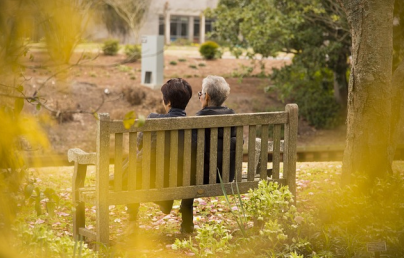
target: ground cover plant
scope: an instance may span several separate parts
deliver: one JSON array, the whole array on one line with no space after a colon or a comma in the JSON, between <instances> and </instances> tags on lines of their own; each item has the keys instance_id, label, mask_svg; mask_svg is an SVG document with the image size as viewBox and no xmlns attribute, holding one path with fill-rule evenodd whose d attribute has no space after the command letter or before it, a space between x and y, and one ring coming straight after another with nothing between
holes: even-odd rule
<instances>
[{"instance_id":1,"label":"ground cover plant","mask_svg":"<svg viewBox=\"0 0 404 258\"><path fill-rule=\"evenodd\" d=\"M358 192L358 187L340 188L341 162L325 162L321 163L297 163L297 193L296 200L285 187L281 188L275 184L262 182L259 188L240 197L243 207L241 208L238 196L230 197L228 203L224 197L200 198L195 200L195 233L182 235L179 231L181 219L179 211L179 202L175 201L173 211L168 215L161 213L155 204L142 204L138 224L131 224L127 221L128 217L124 206L110 206L111 233L112 247L103 247L98 255L102 257L218 257L374 257L373 253L367 252L366 245L370 242L380 241L386 243L388 249L384 254L390 257L402 257L404 218L403 214L404 162L395 162L394 174L379 183L378 187L368 193ZM69 257L97 257L91 248L95 245L72 240L72 229L71 176L73 171L72 167L28 169L28 183L40 191L33 191L34 196L42 195L38 206L31 194L21 198L17 219L12 225L12 247L7 257ZM95 207L87 206L86 210L87 228L94 228ZM45 194L46 189L53 189L58 201L52 211L46 205L54 199ZM90 167L86 184L94 184L94 167ZM245 230L244 234L235 218L234 214L241 218Z\"/></svg>"}]
</instances>

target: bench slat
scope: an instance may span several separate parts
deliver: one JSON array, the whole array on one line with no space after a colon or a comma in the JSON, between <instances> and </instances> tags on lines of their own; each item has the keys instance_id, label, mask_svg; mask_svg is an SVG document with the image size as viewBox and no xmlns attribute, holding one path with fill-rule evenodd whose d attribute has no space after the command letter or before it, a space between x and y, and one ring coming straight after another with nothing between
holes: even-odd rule
<instances>
[{"instance_id":1,"label":"bench slat","mask_svg":"<svg viewBox=\"0 0 404 258\"><path fill-rule=\"evenodd\" d=\"M114 190L117 191L121 191L122 189L122 162L123 142L123 134L121 133L117 133L119 134L115 134L115 156L114 161L115 159L114 174Z\"/></svg>"},{"instance_id":2,"label":"bench slat","mask_svg":"<svg viewBox=\"0 0 404 258\"><path fill-rule=\"evenodd\" d=\"M248 148L248 163L247 180L249 181L253 181L256 172L255 169L255 151L256 139L255 141L256 135L256 126L250 124L249 129Z\"/></svg>"},{"instance_id":3,"label":"bench slat","mask_svg":"<svg viewBox=\"0 0 404 258\"><path fill-rule=\"evenodd\" d=\"M197 148L196 167L196 185L201 185L203 184L204 170L204 156L205 136L205 130L203 129L198 129L197 134Z\"/></svg>"},{"instance_id":4,"label":"bench slat","mask_svg":"<svg viewBox=\"0 0 404 258\"><path fill-rule=\"evenodd\" d=\"M209 149L210 154L209 161L209 184L213 184L216 183L217 175L217 161L218 155L217 151L218 139L218 128L212 128L210 134L210 151Z\"/></svg>"},{"instance_id":5,"label":"bench slat","mask_svg":"<svg viewBox=\"0 0 404 258\"><path fill-rule=\"evenodd\" d=\"M137 152L137 133L129 133L129 157L128 176L127 189L130 190L135 190L136 188L136 172Z\"/></svg>"},{"instance_id":6,"label":"bench slat","mask_svg":"<svg viewBox=\"0 0 404 258\"><path fill-rule=\"evenodd\" d=\"M79 228L79 234L85 237L87 241L91 242L96 241L96 232L92 230L90 230L86 228Z\"/></svg>"},{"instance_id":7,"label":"bench slat","mask_svg":"<svg viewBox=\"0 0 404 258\"><path fill-rule=\"evenodd\" d=\"M288 104L285 108L289 115L289 122L285 124L284 133L284 146L285 148L283 156L283 167L284 173L283 177L286 178L289 188L289 189L293 195L296 195L296 149L297 139L298 117L298 106L295 104Z\"/></svg>"},{"instance_id":8,"label":"bench slat","mask_svg":"<svg viewBox=\"0 0 404 258\"><path fill-rule=\"evenodd\" d=\"M171 130L188 129L221 127L250 125L273 124L283 124L288 122L288 114L284 110L279 112L252 113L248 114L234 114L226 115L225 120L223 115L204 116L186 117L179 117L161 118L147 119L143 126L139 127L132 127L129 129L125 128L121 120L117 120L111 121L110 128L111 133L137 132L146 131Z\"/></svg>"},{"instance_id":9,"label":"bench slat","mask_svg":"<svg viewBox=\"0 0 404 258\"><path fill-rule=\"evenodd\" d=\"M98 126L97 131L97 135L96 150L97 154L96 177L96 225L98 233L97 232L96 241L101 242L107 244L109 243L109 211L108 207L109 187L109 160L110 140L109 123L110 119L108 114L99 114L99 119L97 122Z\"/></svg>"},{"instance_id":10,"label":"bench slat","mask_svg":"<svg viewBox=\"0 0 404 258\"><path fill-rule=\"evenodd\" d=\"M192 132L191 130L185 130L184 133L184 157L183 164L183 178L182 185L185 186L189 186L191 182L191 177L190 179L191 171L191 160Z\"/></svg>"},{"instance_id":11,"label":"bench slat","mask_svg":"<svg viewBox=\"0 0 404 258\"><path fill-rule=\"evenodd\" d=\"M280 163L280 151L281 131L281 125L274 125L273 130L273 150L272 167L273 171L272 178L275 179L279 179Z\"/></svg>"},{"instance_id":12,"label":"bench slat","mask_svg":"<svg viewBox=\"0 0 404 258\"><path fill-rule=\"evenodd\" d=\"M169 186L172 187L178 186L177 185L178 163L178 131L173 129L170 133L170 161L169 180Z\"/></svg>"},{"instance_id":13,"label":"bench slat","mask_svg":"<svg viewBox=\"0 0 404 258\"><path fill-rule=\"evenodd\" d=\"M143 135L143 139L142 168L141 174L142 182L142 189L149 189L150 187L150 174L151 154L151 132L144 132ZM141 171L137 171L138 174Z\"/></svg>"},{"instance_id":14,"label":"bench slat","mask_svg":"<svg viewBox=\"0 0 404 258\"><path fill-rule=\"evenodd\" d=\"M157 132L156 145L156 189L160 189L164 187L164 155L166 146L165 145L165 132L163 131L159 131Z\"/></svg>"},{"instance_id":15,"label":"bench slat","mask_svg":"<svg viewBox=\"0 0 404 258\"><path fill-rule=\"evenodd\" d=\"M210 185L184 186L170 188L156 189L129 191L124 191L120 193L114 192L110 192L108 202L109 205L121 205L129 203L135 203L155 201L175 200L182 199L196 198L218 196L223 196L223 192L220 184L214 184ZM237 182L240 194L247 193L249 189L257 187L259 181L254 181L250 182L244 181L246 182ZM94 192L88 191L80 193L80 200L89 203L94 203ZM232 188L235 189L235 182L223 184L227 194L232 194ZM277 182L282 185L287 184L285 179L272 180L267 180Z\"/></svg>"},{"instance_id":16,"label":"bench slat","mask_svg":"<svg viewBox=\"0 0 404 258\"><path fill-rule=\"evenodd\" d=\"M261 148L260 152L261 158L260 156L261 164L261 171L259 171L261 180L262 179L267 179L267 173L268 153L268 135L269 125L262 125L261 128Z\"/></svg>"},{"instance_id":17,"label":"bench slat","mask_svg":"<svg viewBox=\"0 0 404 258\"><path fill-rule=\"evenodd\" d=\"M236 180L237 182L241 182L242 180L242 173L243 145L243 126L238 126L236 129L236 155L235 168Z\"/></svg>"},{"instance_id":18,"label":"bench slat","mask_svg":"<svg viewBox=\"0 0 404 258\"><path fill-rule=\"evenodd\" d=\"M231 129L230 127L226 127L224 128L223 137L223 157L222 168L220 168L222 172L222 179L224 183L228 183L229 182L230 170L230 151L231 143L230 145L231 135Z\"/></svg>"}]
</instances>

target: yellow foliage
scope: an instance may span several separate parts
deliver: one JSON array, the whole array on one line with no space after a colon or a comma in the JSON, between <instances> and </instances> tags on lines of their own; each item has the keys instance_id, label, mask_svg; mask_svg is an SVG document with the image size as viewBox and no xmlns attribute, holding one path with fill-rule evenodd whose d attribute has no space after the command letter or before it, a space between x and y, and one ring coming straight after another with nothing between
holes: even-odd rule
<instances>
[{"instance_id":1,"label":"yellow foliage","mask_svg":"<svg viewBox=\"0 0 404 258\"><path fill-rule=\"evenodd\" d=\"M25 148L26 149L39 148L47 148L49 145L47 138L38 124L35 118L27 115L22 115L16 116L12 110L8 108L0 109L0 117L2 121L2 126L0 129L0 167L16 169L21 167L23 164L24 156L21 150Z\"/></svg>"}]
</instances>

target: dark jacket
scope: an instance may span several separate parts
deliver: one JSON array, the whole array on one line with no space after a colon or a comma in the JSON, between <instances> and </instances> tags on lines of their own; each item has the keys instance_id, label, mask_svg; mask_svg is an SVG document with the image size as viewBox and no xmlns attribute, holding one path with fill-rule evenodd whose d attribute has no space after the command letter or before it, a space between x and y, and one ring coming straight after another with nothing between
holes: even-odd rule
<instances>
[{"instance_id":1,"label":"dark jacket","mask_svg":"<svg viewBox=\"0 0 404 258\"><path fill-rule=\"evenodd\" d=\"M149 119L158 118L177 117L186 116L186 114L185 110L176 108L171 108L167 114L162 114L152 113L146 118ZM139 151L142 150L143 146L143 134L144 133L140 132L137 138L137 146ZM156 139L155 135L153 136L152 137L152 149L154 144L154 150L155 148L155 143Z\"/></svg>"},{"instance_id":2,"label":"dark jacket","mask_svg":"<svg viewBox=\"0 0 404 258\"><path fill-rule=\"evenodd\" d=\"M205 136L204 159L204 185L209 183L210 147L210 129L205 129ZM235 166L236 134L236 130L233 126L231 129L230 150L230 176L229 181L232 182L234 178L235 174ZM195 114L198 116L218 115L235 114L233 110L223 106L219 107L206 107ZM217 158L217 168L221 176L223 160L223 140L224 128L218 128L218 135ZM193 142L197 142L197 133L195 130L193 133ZM219 176L217 176L216 182L219 183L220 181Z\"/></svg>"},{"instance_id":3,"label":"dark jacket","mask_svg":"<svg viewBox=\"0 0 404 258\"><path fill-rule=\"evenodd\" d=\"M151 138L150 171L150 187L153 188L155 187L156 173L156 167L157 159L164 158L164 186L167 187L169 183L169 178L168 176L170 164L170 160L165 158L166 157L170 157L170 132L166 130L165 135L165 142L164 157L157 157L156 154L156 133L152 133ZM139 189L141 187L142 167L143 143L143 134L142 132L138 134L137 143L138 148L137 161L137 185ZM184 132L179 130L178 137L178 147L179 151L178 156L178 176L177 174L178 181L178 185L182 185L182 170L183 158ZM185 110L176 108L171 108L167 114L162 114L152 113L146 118L148 119L186 116Z\"/></svg>"}]
</instances>

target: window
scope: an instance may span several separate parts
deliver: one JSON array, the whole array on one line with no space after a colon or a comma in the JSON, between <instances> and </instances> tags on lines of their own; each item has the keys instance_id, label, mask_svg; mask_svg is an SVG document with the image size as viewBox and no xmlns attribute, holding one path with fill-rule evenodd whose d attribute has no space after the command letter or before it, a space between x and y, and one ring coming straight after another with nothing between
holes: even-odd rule
<instances>
[{"instance_id":1,"label":"window","mask_svg":"<svg viewBox=\"0 0 404 258\"><path fill-rule=\"evenodd\" d=\"M194 35L193 39L194 43L198 43L199 42L200 34L200 18L194 18Z\"/></svg>"},{"instance_id":2,"label":"window","mask_svg":"<svg viewBox=\"0 0 404 258\"><path fill-rule=\"evenodd\" d=\"M174 41L180 38L188 38L189 17L179 16L173 16L171 17L170 26L170 40L173 41Z\"/></svg>"},{"instance_id":3,"label":"window","mask_svg":"<svg viewBox=\"0 0 404 258\"><path fill-rule=\"evenodd\" d=\"M195 17L197 18L194 18L194 42L199 42L200 36L200 26L201 26L200 22L200 18L199 17ZM214 20L212 19L206 19L205 22L205 38L207 38L206 36L208 33L213 31L214 25Z\"/></svg>"},{"instance_id":4,"label":"window","mask_svg":"<svg viewBox=\"0 0 404 258\"><path fill-rule=\"evenodd\" d=\"M165 33L165 25L164 16L160 15L159 18L159 35L164 35Z\"/></svg>"}]
</instances>

